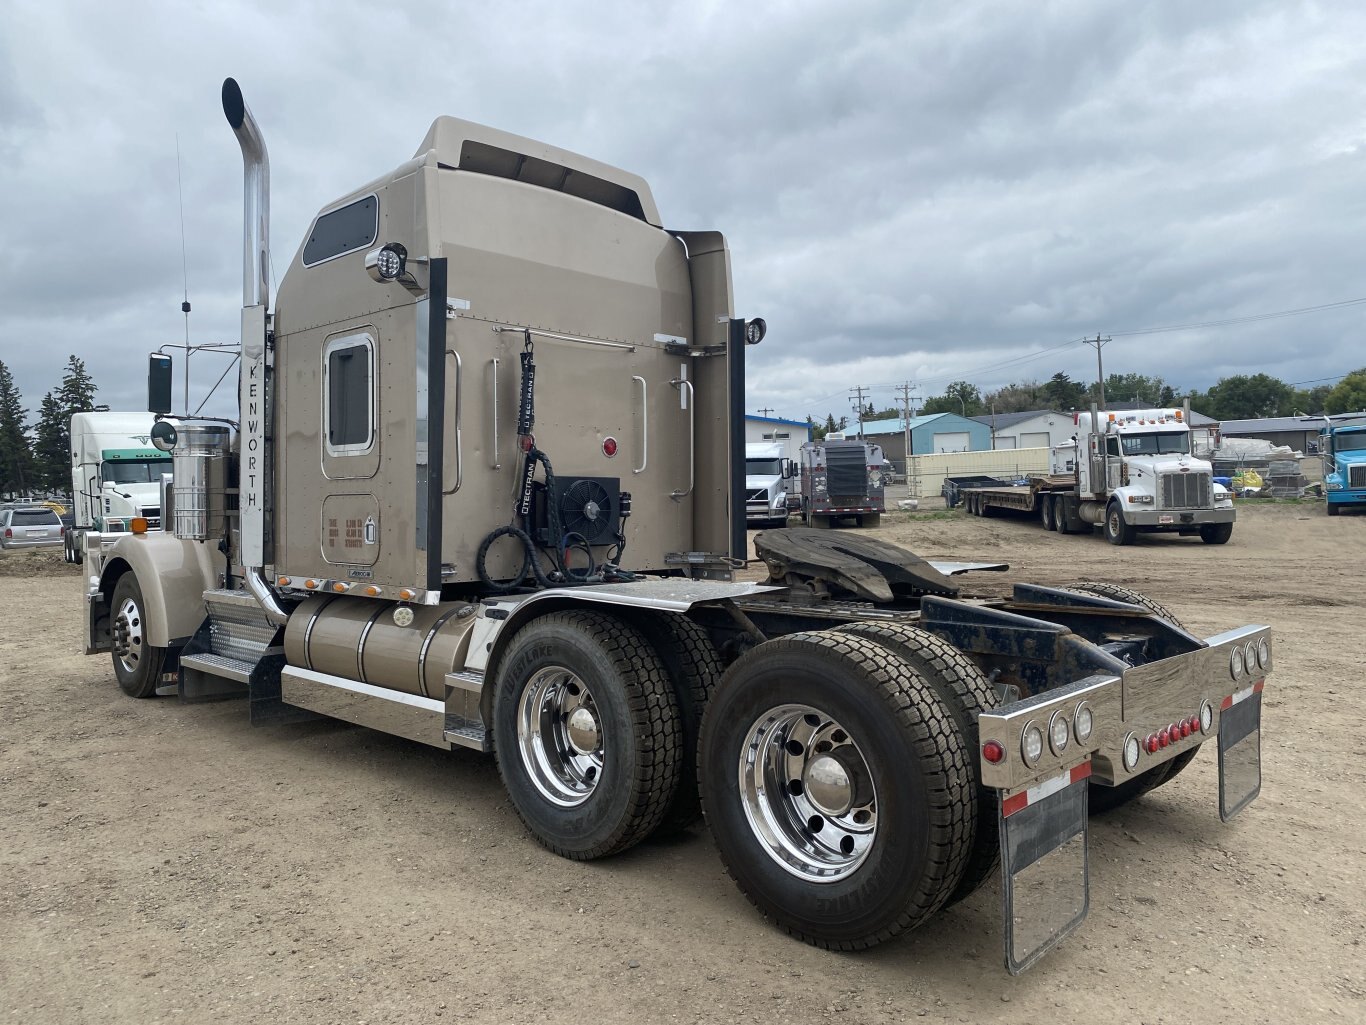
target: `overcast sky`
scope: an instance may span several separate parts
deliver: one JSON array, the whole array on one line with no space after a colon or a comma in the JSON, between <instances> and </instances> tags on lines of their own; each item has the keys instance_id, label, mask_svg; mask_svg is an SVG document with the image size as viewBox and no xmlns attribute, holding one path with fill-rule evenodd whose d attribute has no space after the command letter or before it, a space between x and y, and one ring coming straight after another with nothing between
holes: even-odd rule
<instances>
[{"instance_id":1,"label":"overcast sky","mask_svg":"<svg viewBox=\"0 0 1366 1025\"><path fill-rule=\"evenodd\" d=\"M435 115L452 114L553 143L645 176L669 228L723 230L731 245L738 314L767 318L769 338L750 354L748 407L791 417L848 411L847 391L862 384L883 407L903 380L928 397L959 377L987 389L1060 371L1090 381L1096 362L1081 335L1116 334L1104 351L1107 372L1142 371L1185 387L1206 387L1222 375L1265 371L1293 383L1335 377L1366 363L1361 327L1366 305L1241 325L1124 337L1119 331L1215 321L1366 297L1362 253L1366 222L1366 8L1244 0L1165 3L1038 2L586 3L181 2L164 4L6 0L0 18L0 352L33 411L72 352L84 359L113 409L145 405L145 353L184 338L176 150L179 141L192 342L235 339L240 302L241 160L218 103L222 78L238 78L271 151L274 267L283 271L318 208L409 158ZM197 403L226 363L202 354L190 392Z\"/></svg>"}]
</instances>

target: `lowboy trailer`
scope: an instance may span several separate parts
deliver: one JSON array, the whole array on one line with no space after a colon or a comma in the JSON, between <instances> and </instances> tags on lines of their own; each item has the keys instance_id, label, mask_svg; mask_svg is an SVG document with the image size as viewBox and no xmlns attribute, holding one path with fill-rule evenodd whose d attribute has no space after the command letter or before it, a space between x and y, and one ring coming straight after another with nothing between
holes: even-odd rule
<instances>
[{"instance_id":1,"label":"lowboy trailer","mask_svg":"<svg viewBox=\"0 0 1366 1025\"><path fill-rule=\"evenodd\" d=\"M974 596L960 581L1003 564L928 561L853 533L798 529L766 531L754 541L768 579L735 582L745 552L743 355L764 329L733 315L728 246L716 231L667 231L643 179L563 150L449 117L436 120L411 161L321 209L269 306L268 166L264 141L235 81L224 82L223 105L247 171L239 417L232 423L160 416L151 436L174 461L159 531L136 519L131 534L89 546L85 650L110 653L117 683L133 698L173 693L188 702L244 697L253 724L327 715L435 746L491 752L516 811L537 841L569 859L602 858L705 815L727 868L754 905L790 934L829 948L859 950L922 924L1002 870L1005 965L1018 973L1080 925L1088 909L1087 813L1127 802L1175 777L1206 743L1219 749L1219 815L1229 819L1260 791L1260 694L1273 657L1269 629L1250 625L1200 639L1152 599L1106 583L1016 584L1009 599ZM160 395L165 359L153 364L150 394Z\"/></svg>"}]
</instances>

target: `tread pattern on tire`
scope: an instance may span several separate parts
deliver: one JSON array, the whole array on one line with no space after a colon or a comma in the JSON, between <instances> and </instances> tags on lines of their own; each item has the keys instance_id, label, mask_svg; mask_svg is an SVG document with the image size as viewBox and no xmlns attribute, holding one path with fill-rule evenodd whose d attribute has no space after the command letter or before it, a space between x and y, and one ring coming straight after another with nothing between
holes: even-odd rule
<instances>
[{"instance_id":1,"label":"tread pattern on tire","mask_svg":"<svg viewBox=\"0 0 1366 1025\"><path fill-rule=\"evenodd\" d=\"M1000 705L999 695L970 658L936 635L908 624L867 622L841 626L840 631L868 638L886 647L914 668L934 691L956 721L967 752L969 774L974 783L975 830L962 878L948 899L947 904L957 903L977 890L998 869L1000 858L999 840L998 793L994 789L981 787L977 757L979 734L977 716Z\"/></svg>"},{"instance_id":2,"label":"tread pattern on tire","mask_svg":"<svg viewBox=\"0 0 1366 1025\"><path fill-rule=\"evenodd\" d=\"M665 834L681 831L696 822L702 815L697 783L696 752L702 715L724 671L720 657L706 630L681 614L642 615L632 621L659 656L672 683L680 717L680 766L678 787L656 830Z\"/></svg>"},{"instance_id":3,"label":"tread pattern on tire","mask_svg":"<svg viewBox=\"0 0 1366 1025\"><path fill-rule=\"evenodd\" d=\"M640 765L634 780L635 794L629 814L617 833L590 849L581 851L564 849L542 838L512 802L529 831L544 847L570 860L590 860L614 854L637 844L659 825L677 789L679 764L682 755L680 725L672 686L662 663L640 632L623 620L603 613L574 610L549 614L527 625L556 622L577 630L600 646L609 660L628 671L628 704L635 727L650 738L651 757Z\"/></svg>"},{"instance_id":4,"label":"tread pattern on tire","mask_svg":"<svg viewBox=\"0 0 1366 1025\"><path fill-rule=\"evenodd\" d=\"M1089 789L1089 801L1093 812L1104 813L1113 810L1165 784L1182 772L1199 750L1198 746L1153 770L1148 771L1117 787L1104 787L1094 784ZM1160 618L1181 629L1186 629L1176 616L1164 605L1134 589L1105 582L1082 581L1065 586L1062 590L1102 597L1146 608Z\"/></svg>"},{"instance_id":5,"label":"tread pattern on tire","mask_svg":"<svg viewBox=\"0 0 1366 1025\"><path fill-rule=\"evenodd\" d=\"M973 796L968 758L960 732L948 709L915 669L880 643L836 630L798 632L764 643L746 653L728 668L720 686L721 691L750 664L784 648L800 652L807 657L841 662L863 676L891 715L908 735L924 767L931 831L927 869L919 892L901 909L892 923L872 933L852 940L832 941L811 935L762 906L728 861L725 867L750 902L787 934L824 949L854 951L874 946L920 925L944 905L961 880L971 845ZM698 771L700 784L708 768L699 757ZM708 732L709 715L703 725L703 746Z\"/></svg>"}]
</instances>

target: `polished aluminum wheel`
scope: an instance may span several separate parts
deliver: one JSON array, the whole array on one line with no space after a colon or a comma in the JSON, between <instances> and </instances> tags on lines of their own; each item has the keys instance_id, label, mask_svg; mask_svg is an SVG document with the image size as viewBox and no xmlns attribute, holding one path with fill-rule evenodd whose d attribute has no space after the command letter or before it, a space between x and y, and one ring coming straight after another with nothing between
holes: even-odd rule
<instances>
[{"instance_id":1,"label":"polished aluminum wheel","mask_svg":"<svg viewBox=\"0 0 1366 1025\"><path fill-rule=\"evenodd\" d=\"M848 876L862 864L875 840L877 824L877 797L867 762L847 731L825 713L807 705L784 705L768 710L750 726L738 768L740 795L747 820L766 852L787 871L807 881L832 882Z\"/></svg>"},{"instance_id":2,"label":"polished aluminum wheel","mask_svg":"<svg viewBox=\"0 0 1366 1025\"><path fill-rule=\"evenodd\" d=\"M140 610L135 600L131 597L125 597L115 614L112 630L113 638L113 653L118 659L124 670L131 674L137 671L144 653L143 627Z\"/></svg>"},{"instance_id":3,"label":"polished aluminum wheel","mask_svg":"<svg viewBox=\"0 0 1366 1025\"><path fill-rule=\"evenodd\" d=\"M526 682L518 705L517 731L521 757L533 785L544 798L561 807L574 807L589 799L601 777L604 761L603 733L599 713L591 693L581 679L568 669L552 666L540 670Z\"/></svg>"}]
</instances>

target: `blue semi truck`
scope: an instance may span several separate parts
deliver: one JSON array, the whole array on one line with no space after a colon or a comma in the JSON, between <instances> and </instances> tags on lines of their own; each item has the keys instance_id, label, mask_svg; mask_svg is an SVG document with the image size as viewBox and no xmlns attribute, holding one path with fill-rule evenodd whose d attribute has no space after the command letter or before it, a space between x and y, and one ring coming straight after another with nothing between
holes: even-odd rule
<instances>
[{"instance_id":1,"label":"blue semi truck","mask_svg":"<svg viewBox=\"0 0 1366 1025\"><path fill-rule=\"evenodd\" d=\"M1320 434L1320 451L1324 464L1324 476L1328 515L1337 516L1344 508L1359 507L1366 508L1366 423L1347 426L1329 425Z\"/></svg>"}]
</instances>

